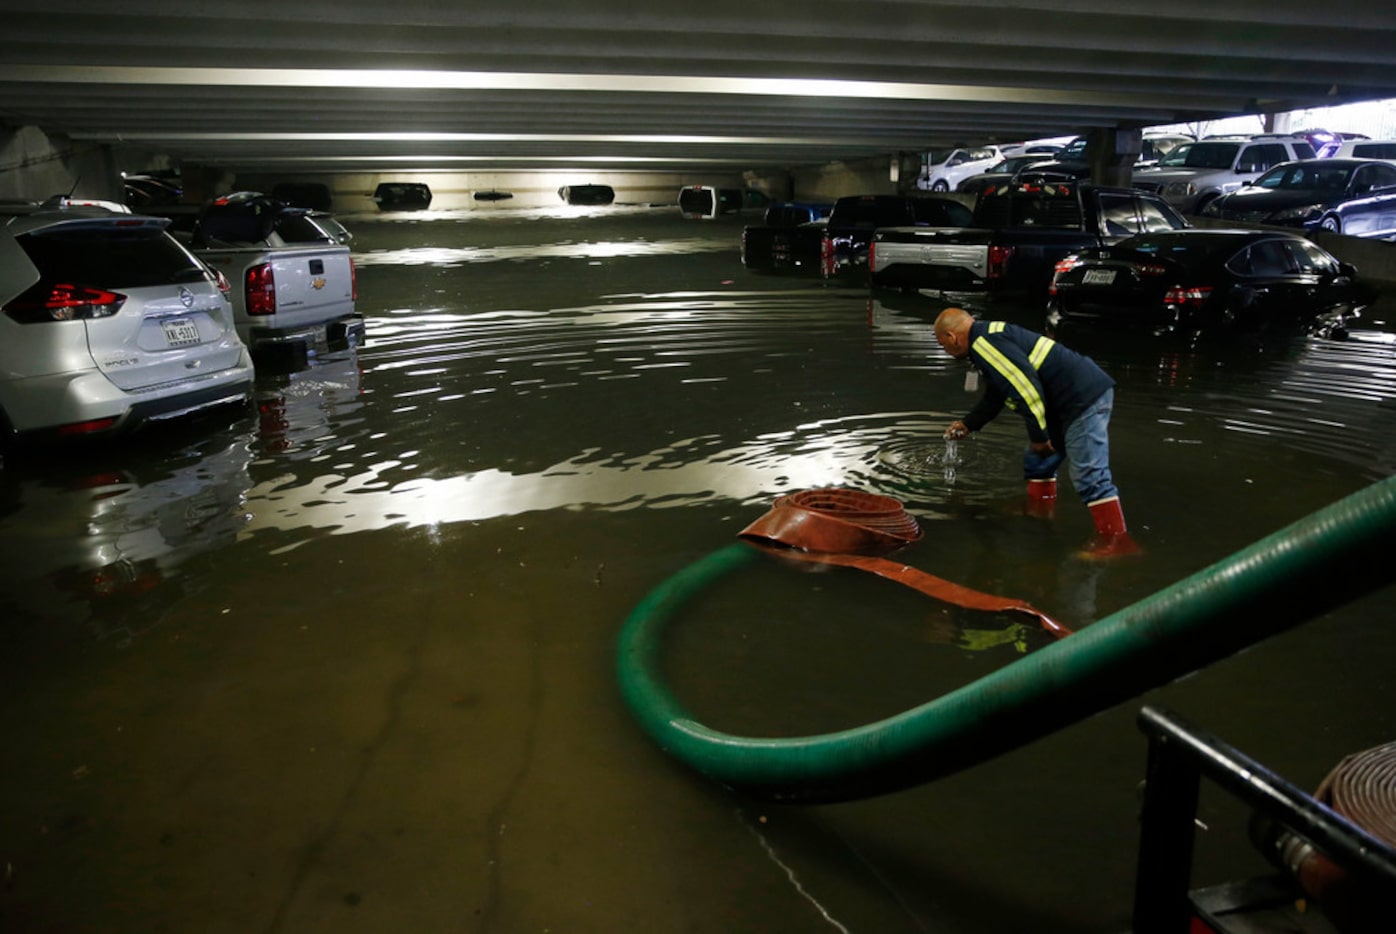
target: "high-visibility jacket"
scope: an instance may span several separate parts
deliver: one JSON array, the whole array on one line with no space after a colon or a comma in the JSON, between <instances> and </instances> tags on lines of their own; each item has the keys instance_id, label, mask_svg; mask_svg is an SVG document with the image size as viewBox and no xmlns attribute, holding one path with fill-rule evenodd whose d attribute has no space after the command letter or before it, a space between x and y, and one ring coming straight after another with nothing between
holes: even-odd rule
<instances>
[{"instance_id":1,"label":"high-visibility jacket","mask_svg":"<svg viewBox=\"0 0 1396 934\"><path fill-rule=\"evenodd\" d=\"M1065 427L1116 383L1093 360L1039 334L1011 323L977 321L971 324L968 360L986 379L985 395L961 421L972 431L977 431L1007 407L1023 417L1032 443L1050 440L1058 450L1064 450Z\"/></svg>"}]
</instances>

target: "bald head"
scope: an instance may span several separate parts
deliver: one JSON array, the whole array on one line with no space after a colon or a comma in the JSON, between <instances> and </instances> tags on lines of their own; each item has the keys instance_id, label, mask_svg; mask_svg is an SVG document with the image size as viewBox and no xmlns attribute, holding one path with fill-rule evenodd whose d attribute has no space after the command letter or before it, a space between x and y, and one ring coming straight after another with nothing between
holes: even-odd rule
<instances>
[{"instance_id":1,"label":"bald head","mask_svg":"<svg viewBox=\"0 0 1396 934\"><path fill-rule=\"evenodd\" d=\"M937 317L934 323L934 334L937 341L951 356L958 358L966 356L969 348L969 332L974 319L966 310L956 307L950 307L943 310Z\"/></svg>"}]
</instances>

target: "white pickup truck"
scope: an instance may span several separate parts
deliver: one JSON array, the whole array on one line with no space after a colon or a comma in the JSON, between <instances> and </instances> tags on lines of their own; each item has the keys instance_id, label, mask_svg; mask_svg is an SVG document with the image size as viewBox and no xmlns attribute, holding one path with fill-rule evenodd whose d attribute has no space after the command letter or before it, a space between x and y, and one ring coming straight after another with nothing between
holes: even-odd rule
<instances>
[{"instance_id":1,"label":"white pickup truck","mask_svg":"<svg viewBox=\"0 0 1396 934\"><path fill-rule=\"evenodd\" d=\"M319 349L344 344L358 345L365 339L364 317L355 310L356 292L355 271L349 247L343 244L341 233L318 222L309 210L290 206L258 192L240 192L215 199L203 209L191 233L190 246L199 258L231 282L236 328L258 365L297 368Z\"/></svg>"}]
</instances>

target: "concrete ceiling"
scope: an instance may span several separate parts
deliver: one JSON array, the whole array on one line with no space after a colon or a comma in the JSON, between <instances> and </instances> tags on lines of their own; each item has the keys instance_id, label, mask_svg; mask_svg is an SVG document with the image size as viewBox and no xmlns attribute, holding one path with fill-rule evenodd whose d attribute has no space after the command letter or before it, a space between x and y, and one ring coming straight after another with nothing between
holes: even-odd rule
<instances>
[{"instance_id":1,"label":"concrete ceiling","mask_svg":"<svg viewBox=\"0 0 1396 934\"><path fill-rule=\"evenodd\" d=\"M679 5L658 0L410 0L242 0L238 2L58 0L26 5L0 1L0 122L90 141L116 143L240 171L346 171L404 169L609 168L685 170L795 167L944 145L1068 135L1101 126L1135 127L1396 97L1396 5L1389 0L1228 0L1027 0L997 4L924 0L710 0Z\"/></svg>"}]
</instances>

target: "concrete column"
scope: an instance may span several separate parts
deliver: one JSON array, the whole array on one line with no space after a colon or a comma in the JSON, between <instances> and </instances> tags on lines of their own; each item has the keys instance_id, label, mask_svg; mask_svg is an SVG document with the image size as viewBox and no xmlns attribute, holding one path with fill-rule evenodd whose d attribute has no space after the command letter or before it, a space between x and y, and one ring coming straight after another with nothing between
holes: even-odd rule
<instances>
[{"instance_id":1,"label":"concrete column","mask_svg":"<svg viewBox=\"0 0 1396 934\"><path fill-rule=\"evenodd\" d=\"M1091 179L1098 184L1128 187L1132 184L1133 165L1137 161L1142 150L1142 131L1137 129L1096 128L1089 131L1086 154L1091 167Z\"/></svg>"}]
</instances>

